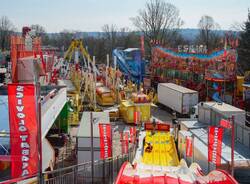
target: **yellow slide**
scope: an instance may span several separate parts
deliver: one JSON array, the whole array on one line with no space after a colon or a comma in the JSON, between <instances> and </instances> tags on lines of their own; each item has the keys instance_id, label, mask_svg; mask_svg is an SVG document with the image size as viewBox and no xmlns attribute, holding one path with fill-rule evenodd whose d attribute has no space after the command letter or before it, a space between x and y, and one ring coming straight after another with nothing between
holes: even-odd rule
<instances>
[{"instance_id":1,"label":"yellow slide","mask_svg":"<svg viewBox=\"0 0 250 184\"><path fill-rule=\"evenodd\" d=\"M144 147L143 158L142 160L144 164L154 165L165 166L175 166L179 165L179 162L177 153L174 140L172 135L168 132L163 132L159 131L155 132L152 136L151 131L146 131L145 142Z\"/></svg>"}]
</instances>

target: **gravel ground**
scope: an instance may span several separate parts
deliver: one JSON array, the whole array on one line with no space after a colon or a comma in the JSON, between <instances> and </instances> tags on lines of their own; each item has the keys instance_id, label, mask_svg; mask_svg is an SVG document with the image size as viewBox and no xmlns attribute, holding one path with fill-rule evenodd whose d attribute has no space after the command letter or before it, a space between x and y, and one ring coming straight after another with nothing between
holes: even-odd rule
<instances>
[{"instance_id":1,"label":"gravel ground","mask_svg":"<svg viewBox=\"0 0 250 184\"><path fill-rule=\"evenodd\" d=\"M168 122L171 123L172 121L172 115L168 112L162 109L157 106L153 105L155 106L151 106L151 112L152 118L155 118L160 120L164 122Z\"/></svg>"}]
</instances>

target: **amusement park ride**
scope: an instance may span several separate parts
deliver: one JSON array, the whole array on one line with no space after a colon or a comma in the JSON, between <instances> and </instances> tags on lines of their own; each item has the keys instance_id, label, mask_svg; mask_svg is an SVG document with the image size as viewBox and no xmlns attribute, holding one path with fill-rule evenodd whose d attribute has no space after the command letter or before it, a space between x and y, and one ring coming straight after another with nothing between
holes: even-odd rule
<instances>
[{"instance_id":1,"label":"amusement park ride","mask_svg":"<svg viewBox=\"0 0 250 184\"><path fill-rule=\"evenodd\" d=\"M122 72L124 76L127 80L130 80L138 85L142 82L145 75L145 65L146 63L144 59L143 61L141 50L138 48L130 48L123 50L117 48L113 50L113 57L114 55L117 59L117 63L119 68Z\"/></svg>"},{"instance_id":2,"label":"amusement park ride","mask_svg":"<svg viewBox=\"0 0 250 184\"><path fill-rule=\"evenodd\" d=\"M123 75L120 69L124 71L122 67L126 66L125 67L129 72L134 71L129 68L135 68L139 65L130 67L121 56L114 52L113 63L113 67L110 66L110 59L108 54L106 67L102 67L97 68L95 62L95 56L92 61L90 56L86 49L84 48L82 40L73 40L65 55L65 61L68 61L66 68L70 68L65 71L71 74L63 74L63 76L71 76L71 80L76 88L78 92L78 98L81 102L81 104L85 104L82 108L86 109L90 109L96 111L100 111L106 106L113 106L116 104L122 103L123 100L127 100L131 96L133 92L137 92L137 87L130 80L125 88L124 86L122 76ZM129 74L130 79L134 79L137 80L133 82L138 82L138 81L142 75L136 75L138 78L134 78L134 76ZM84 66L79 60L79 58L82 58L84 62ZM75 60L72 63L72 58ZM139 52L136 49L135 52ZM81 53L82 57L79 57ZM120 64L123 63L123 65Z\"/></svg>"},{"instance_id":3,"label":"amusement park ride","mask_svg":"<svg viewBox=\"0 0 250 184\"><path fill-rule=\"evenodd\" d=\"M222 170L213 170L208 175L204 175L200 167L197 163L192 163L188 168L186 161L183 159L179 160L176 149L173 135L170 132L170 126L165 123L151 124L153 123L144 123L145 130L140 132L138 137L139 141L135 156L135 157L132 163L126 162L122 165L116 180L115 184L125 184L129 183L138 184L144 184L157 183L161 184L165 183L170 184L192 184L196 183L203 184L207 183L214 184L218 183L227 184L235 184L237 183L232 176L231 176L226 172Z\"/></svg>"},{"instance_id":4,"label":"amusement park ride","mask_svg":"<svg viewBox=\"0 0 250 184\"><path fill-rule=\"evenodd\" d=\"M151 67L150 67L153 80L155 83L162 82L171 82L199 91L199 100L213 100L219 102L223 101L231 104L235 104L236 94L236 82L237 84L236 66L237 54L235 49L225 49L206 54L202 53L195 53L191 51L187 52L179 52L171 49L167 49L156 45L153 49L153 54L152 58Z\"/></svg>"},{"instance_id":5,"label":"amusement park ride","mask_svg":"<svg viewBox=\"0 0 250 184\"><path fill-rule=\"evenodd\" d=\"M160 46L154 46L152 50L152 59L150 63L150 75L152 83L148 89L148 93L146 94L144 79L146 75L145 70L146 61L142 58L140 49L134 48L123 50L119 49L115 49L112 54L112 59L107 55L107 61L106 65L97 67L95 57L91 57L84 45L82 40L73 39L63 59L55 57L54 51L42 51L40 38L34 37L30 29L26 27L23 30L23 37L15 36L11 37L12 82L19 82L26 81L28 73L19 71L37 70L38 76L33 76L34 80L41 82L41 85L48 85L55 86L61 83L68 82L72 84L73 88L67 91L68 103L71 108L69 125L79 126L80 116L83 111L89 111L93 112L108 111L110 118L122 120L126 125L137 123L137 128L140 132L137 136L137 146L134 161L131 163L125 162L122 166L116 180L116 184L137 183L222 183L238 183L227 173L220 170L215 170L204 176L199 165L193 162L188 168L186 161L178 157L172 128L169 124L152 121L151 116L151 104L157 100L154 90L150 89L160 82L170 82L199 91L199 101L215 101L220 103L225 102L232 104L236 104L238 96L242 95L243 91L239 84L242 79L236 75L237 55L235 48L227 48L209 53L196 53L191 49L179 49L178 50L167 49ZM34 57L34 62L38 67L33 67L29 66L27 70L18 60L28 57ZM23 60L24 65L28 67L28 62ZM198 51L207 52L204 47ZM143 121L144 127L140 127Z\"/></svg>"}]
</instances>

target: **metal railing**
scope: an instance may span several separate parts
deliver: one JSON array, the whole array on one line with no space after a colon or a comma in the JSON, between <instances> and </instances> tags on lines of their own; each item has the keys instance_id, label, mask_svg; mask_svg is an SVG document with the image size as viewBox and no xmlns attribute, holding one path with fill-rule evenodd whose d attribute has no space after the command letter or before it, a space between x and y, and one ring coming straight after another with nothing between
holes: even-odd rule
<instances>
[{"instance_id":1,"label":"metal railing","mask_svg":"<svg viewBox=\"0 0 250 184\"><path fill-rule=\"evenodd\" d=\"M123 154L115 157L111 157L103 160L98 160L94 161L94 173L92 177L91 161L63 168L58 169L53 171L49 171L43 172L42 176L42 184L67 184L98 183L109 184L115 181L118 174L123 163L127 161L132 162L135 156L137 145L135 144L129 149L128 154ZM8 184L17 183L21 181L27 181L27 183L37 183L40 181L38 174L26 177L22 177L8 180L0 181L0 184Z\"/></svg>"},{"instance_id":2,"label":"metal railing","mask_svg":"<svg viewBox=\"0 0 250 184\"><path fill-rule=\"evenodd\" d=\"M94 172L92 177L91 166L91 162L88 162L56 170L54 171L50 171L44 172L42 177L43 179L43 184L65 184L98 183L102 183L106 184L113 183L115 180L123 163L126 161L132 162L134 158L135 154L135 147L131 149L130 149L128 153L129 154L120 155L116 157L113 157L102 160L98 160L94 161Z\"/></svg>"}]
</instances>

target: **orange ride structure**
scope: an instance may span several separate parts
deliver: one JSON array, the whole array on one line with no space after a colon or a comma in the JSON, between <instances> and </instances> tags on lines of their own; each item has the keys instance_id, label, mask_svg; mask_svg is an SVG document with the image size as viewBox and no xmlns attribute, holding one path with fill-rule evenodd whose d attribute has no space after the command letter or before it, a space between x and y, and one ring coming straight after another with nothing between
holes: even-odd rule
<instances>
[{"instance_id":1,"label":"orange ride structure","mask_svg":"<svg viewBox=\"0 0 250 184\"><path fill-rule=\"evenodd\" d=\"M155 46L152 50L152 60L150 66L152 81L155 81L156 84L160 82L171 82L199 91L199 100L214 100L219 102L222 101L232 104L234 104L235 99L237 75L236 77L237 53L235 49L225 49L214 51L210 53L196 53L191 51L189 52L179 52L176 50L164 48L160 46Z\"/></svg>"},{"instance_id":2,"label":"orange ride structure","mask_svg":"<svg viewBox=\"0 0 250 184\"><path fill-rule=\"evenodd\" d=\"M25 66L25 59L30 58L36 59L39 70L39 79L41 84L43 85L51 83L51 78L53 78L52 69L53 71L53 66L56 60L55 53L55 52L56 51L47 49L46 51L42 50L41 44L42 45L40 37L35 36L29 27L23 27L22 32L22 36L16 35L12 35L11 38L11 60L12 78L12 82L17 82L17 81L19 77L23 78L27 75L29 75L30 74L24 72L31 70L31 65L27 62L27 66Z\"/></svg>"},{"instance_id":3,"label":"orange ride structure","mask_svg":"<svg viewBox=\"0 0 250 184\"><path fill-rule=\"evenodd\" d=\"M12 67L12 81L16 81L18 73L17 72L17 61L19 58L32 57L39 54L42 54L41 45L41 39L38 37L32 39L30 35L28 33L32 30L28 27L23 27L22 37L20 36L11 36L11 59Z\"/></svg>"}]
</instances>

